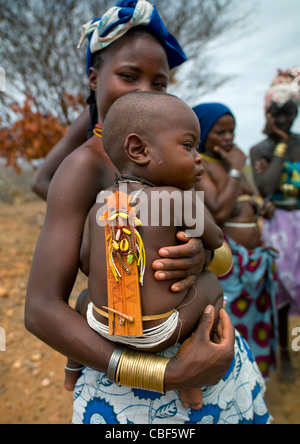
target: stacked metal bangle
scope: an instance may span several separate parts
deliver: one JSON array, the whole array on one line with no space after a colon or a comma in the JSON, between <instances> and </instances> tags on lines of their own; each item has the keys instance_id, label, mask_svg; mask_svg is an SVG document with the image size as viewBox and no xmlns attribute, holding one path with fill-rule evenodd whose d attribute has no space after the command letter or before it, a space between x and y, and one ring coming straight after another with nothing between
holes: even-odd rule
<instances>
[{"instance_id":1,"label":"stacked metal bangle","mask_svg":"<svg viewBox=\"0 0 300 444\"><path fill-rule=\"evenodd\" d=\"M148 353L144 353L121 347L117 347L112 356L108 368L108 379L120 386L124 385L128 387L161 393L165 393L164 383L166 368L171 359L154 354Z\"/></svg>"},{"instance_id":2,"label":"stacked metal bangle","mask_svg":"<svg viewBox=\"0 0 300 444\"><path fill-rule=\"evenodd\" d=\"M110 382L115 382L116 380L116 374L119 362L123 353L126 347L118 346L114 351L112 355L108 366L107 375Z\"/></svg>"}]
</instances>

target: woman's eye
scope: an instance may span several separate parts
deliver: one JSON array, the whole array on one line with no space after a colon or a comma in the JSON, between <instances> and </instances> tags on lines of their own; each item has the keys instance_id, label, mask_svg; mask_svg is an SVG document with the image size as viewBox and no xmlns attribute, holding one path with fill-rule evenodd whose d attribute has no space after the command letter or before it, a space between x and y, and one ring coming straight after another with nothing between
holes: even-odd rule
<instances>
[{"instance_id":1,"label":"woman's eye","mask_svg":"<svg viewBox=\"0 0 300 444\"><path fill-rule=\"evenodd\" d=\"M161 82L157 82L155 83L154 84L154 88L158 89L159 90L165 90L167 89L167 85Z\"/></svg>"},{"instance_id":2,"label":"woman's eye","mask_svg":"<svg viewBox=\"0 0 300 444\"><path fill-rule=\"evenodd\" d=\"M125 73L121 74L121 77L125 79L127 81L133 81L135 80L135 76L132 74L128 73Z\"/></svg>"}]
</instances>

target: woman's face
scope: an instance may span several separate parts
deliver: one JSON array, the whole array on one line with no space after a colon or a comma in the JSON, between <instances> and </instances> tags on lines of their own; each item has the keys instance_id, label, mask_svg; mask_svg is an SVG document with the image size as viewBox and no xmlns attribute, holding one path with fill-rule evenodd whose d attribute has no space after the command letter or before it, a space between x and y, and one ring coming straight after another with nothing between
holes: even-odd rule
<instances>
[{"instance_id":1,"label":"woman's face","mask_svg":"<svg viewBox=\"0 0 300 444\"><path fill-rule=\"evenodd\" d=\"M159 42L153 36L146 34L133 35L126 35L122 38L114 43L113 49L105 54L103 63L101 68L97 72L93 67L90 71L89 79L91 87L95 90L99 118L99 122L103 122L106 115L112 104L119 98L125 94L137 91L166 91L169 79L169 67L166 52Z\"/></svg>"},{"instance_id":2,"label":"woman's face","mask_svg":"<svg viewBox=\"0 0 300 444\"><path fill-rule=\"evenodd\" d=\"M233 145L235 128L235 121L232 115L228 114L222 116L213 127L209 133L206 139L205 144L205 148L207 151L214 152L214 147L218 146L228 152L232 149Z\"/></svg>"}]
</instances>

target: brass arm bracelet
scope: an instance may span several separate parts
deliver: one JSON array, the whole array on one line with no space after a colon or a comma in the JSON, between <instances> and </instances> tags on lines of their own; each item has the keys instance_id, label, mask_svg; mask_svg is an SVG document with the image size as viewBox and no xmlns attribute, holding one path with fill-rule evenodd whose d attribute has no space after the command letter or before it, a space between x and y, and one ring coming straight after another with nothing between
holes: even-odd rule
<instances>
[{"instance_id":1,"label":"brass arm bracelet","mask_svg":"<svg viewBox=\"0 0 300 444\"><path fill-rule=\"evenodd\" d=\"M165 393L164 383L166 368L170 360L170 359L154 354L140 352L129 349L125 349L122 354L118 364L115 381L117 385L157 392L163 394Z\"/></svg>"},{"instance_id":2,"label":"brass arm bracelet","mask_svg":"<svg viewBox=\"0 0 300 444\"><path fill-rule=\"evenodd\" d=\"M284 157L286 153L288 147L286 143L278 143L275 148L273 155L279 157Z\"/></svg>"},{"instance_id":3,"label":"brass arm bracelet","mask_svg":"<svg viewBox=\"0 0 300 444\"><path fill-rule=\"evenodd\" d=\"M226 242L224 242L222 247L214 251L214 255L213 259L210 264L206 267L206 271L212 272L214 274L218 277L221 277L227 274L231 269L233 265L233 258L231 250L229 246Z\"/></svg>"}]
</instances>

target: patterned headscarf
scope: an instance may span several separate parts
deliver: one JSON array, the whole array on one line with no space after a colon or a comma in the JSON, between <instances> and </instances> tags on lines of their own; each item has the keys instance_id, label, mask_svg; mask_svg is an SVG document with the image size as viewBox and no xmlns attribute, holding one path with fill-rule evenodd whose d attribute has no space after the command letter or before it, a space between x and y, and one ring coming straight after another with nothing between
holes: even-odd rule
<instances>
[{"instance_id":1,"label":"patterned headscarf","mask_svg":"<svg viewBox=\"0 0 300 444\"><path fill-rule=\"evenodd\" d=\"M204 104L201 104L193 108L194 111L198 118L200 124L201 130L201 142L199 146L199 152L203 152L204 148L205 142L209 133L213 127L222 116L229 114L234 118L234 116L231 111L228 107L220 103L208 103Z\"/></svg>"},{"instance_id":2,"label":"patterned headscarf","mask_svg":"<svg viewBox=\"0 0 300 444\"><path fill-rule=\"evenodd\" d=\"M117 3L117 5L108 10L101 18L97 18L84 25L80 41L78 47L79 49L85 38L89 40L87 55L87 75L92 64L92 54L93 54L103 49L121 37L133 27L144 26L148 28L152 33L158 37L165 49L167 54L170 69L180 65L188 59L176 39L169 33L155 6L145 0L124 0Z\"/></svg>"},{"instance_id":3,"label":"patterned headscarf","mask_svg":"<svg viewBox=\"0 0 300 444\"><path fill-rule=\"evenodd\" d=\"M290 68L285 71L278 70L278 75L272 82L270 87L266 94L265 99L265 111L267 112L270 108L273 103L277 104L280 107L284 106L287 102L292 101L297 107L300 106L300 68Z\"/></svg>"}]
</instances>

